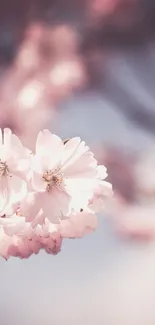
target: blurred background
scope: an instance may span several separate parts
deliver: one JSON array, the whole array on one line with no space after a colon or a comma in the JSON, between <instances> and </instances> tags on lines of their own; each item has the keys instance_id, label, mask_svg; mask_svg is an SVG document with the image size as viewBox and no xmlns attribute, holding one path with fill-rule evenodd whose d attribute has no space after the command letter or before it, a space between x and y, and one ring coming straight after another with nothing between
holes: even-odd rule
<instances>
[{"instance_id":1,"label":"blurred background","mask_svg":"<svg viewBox=\"0 0 155 325\"><path fill-rule=\"evenodd\" d=\"M42 253L23 261L13 258L8 261L0 260L1 287L0 292L0 325L86 325L155 325L155 162L155 0L28 0L24 2L17 0L0 1L0 128L9 127L22 139L24 144L33 150L36 137L39 130L47 128L64 138L78 136L87 141L99 161L107 166L109 174L108 178L113 184L115 193L113 201L107 205L105 214L100 216L100 225L98 230L92 235L80 240L65 240L60 254L55 257Z\"/></svg>"}]
</instances>

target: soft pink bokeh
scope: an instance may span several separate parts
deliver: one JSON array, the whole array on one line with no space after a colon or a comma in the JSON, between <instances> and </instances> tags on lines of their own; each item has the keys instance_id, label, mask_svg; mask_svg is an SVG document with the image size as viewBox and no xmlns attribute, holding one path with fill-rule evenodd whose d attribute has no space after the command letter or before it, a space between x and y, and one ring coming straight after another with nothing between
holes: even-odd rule
<instances>
[{"instance_id":1,"label":"soft pink bokeh","mask_svg":"<svg viewBox=\"0 0 155 325\"><path fill-rule=\"evenodd\" d=\"M33 149L38 132L43 128L48 125L54 115L54 112L59 102L70 95L74 89L84 86L87 80L86 73L82 59L78 53L79 42L77 32L72 30L69 26L61 25L54 27L47 27L42 23L34 23L27 27L23 39L16 56L12 64L3 74L0 84L0 127L10 127L22 139L23 143Z\"/></svg>"}]
</instances>

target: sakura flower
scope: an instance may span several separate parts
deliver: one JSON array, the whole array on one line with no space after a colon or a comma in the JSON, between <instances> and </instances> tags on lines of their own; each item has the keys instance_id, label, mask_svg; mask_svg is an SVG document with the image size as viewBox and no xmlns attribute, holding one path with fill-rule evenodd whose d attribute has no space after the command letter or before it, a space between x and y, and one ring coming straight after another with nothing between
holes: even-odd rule
<instances>
[{"instance_id":1,"label":"sakura flower","mask_svg":"<svg viewBox=\"0 0 155 325\"><path fill-rule=\"evenodd\" d=\"M92 196L96 178L96 169L97 163L89 149L85 144L85 142L81 142L80 138L74 138L65 143L57 136L49 132L48 130L39 133L36 145L36 153L34 157L32 166L33 170L32 181L32 187L37 193L37 200L38 211L42 209L47 218L57 224L63 215L67 216L71 213L72 209L79 212L81 208L87 207L88 201Z\"/></svg>"},{"instance_id":2,"label":"sakura flower","mask_svg":"<svg viewBox=\"0 0 155 325\"><path fill-rule=\"evenodd\" d=\"M12 204L21 200L26 194L27 189L26 180L26 172L29 168L29 158L28 151L22 145L18 137L12 134L11 130L6 128L3 135L0 128L0 212L6 209L6 205L12 203Z\"/></svg>"}]
</instances>

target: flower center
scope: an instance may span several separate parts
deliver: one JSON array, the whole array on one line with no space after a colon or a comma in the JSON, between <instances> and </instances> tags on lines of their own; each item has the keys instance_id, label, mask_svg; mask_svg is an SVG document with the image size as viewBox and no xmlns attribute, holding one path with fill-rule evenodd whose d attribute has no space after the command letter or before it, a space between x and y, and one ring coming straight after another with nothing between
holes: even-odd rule
<instances>
[{"instance_id":1,"label":"flower center","mask_svg":"<svg viewBox=\"0 0 155 325\"><path fill-rule=\"evenodd\" d=\"M9 173L8 167L6 163L7 162L2 162L0 159L0 177L5 176L7 176Z\"/></svg>"},{"instance_id":2,"label":"flower center","mask_svg":"<svg viewBox=\"0 0 155 325\"><path fill-rule=\"evenodd\" d=\"M61 174L57 174L56 172L48 171L44 173L43 178L45 182L46 188L46 189L48 192L55 186L59 188L61 188L62 182L63 184L63 179Z\"/></svg>"}]
</instances>

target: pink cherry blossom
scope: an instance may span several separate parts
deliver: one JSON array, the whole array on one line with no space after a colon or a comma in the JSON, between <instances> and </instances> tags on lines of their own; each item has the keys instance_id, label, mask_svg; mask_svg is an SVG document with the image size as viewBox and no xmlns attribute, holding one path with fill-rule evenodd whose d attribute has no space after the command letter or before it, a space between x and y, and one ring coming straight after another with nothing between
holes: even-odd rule
<instances>
[{"instance_id":1,"label":"pink cherry blossom","mask_svg":"<svg viewBox=\"0 0 155 325\"><path fill-rule=\"evenodd\" d=\"M93 193L93 188L95 184L96 170L97 163L89 149L85 144L85 142L81 142L80 138L74 138L65 143L57 136L52 134L47 130L39 133L36 145L36 153L34 157L33 164L32 186L37 193L38 211L42 208L47 218L53 222L58 222L61 216L70 214L72 209L78 211L82 208L86 207Z\"/></svg>"},{"instance_id":2,"label":"pink cherry blossom","mask_svg":"<svg viewBox=\"0 0 155 325\"><path fill-rule=\"evenodd\" d=\"M0 128L0 210L1 214L4 209L5 209L7 204L14 203L20 201L26 194L27 189L25 172L28 171L30 162L29 157L28 151L22 145L20 141L17 136L13 135L10 129L4 129L4 133L2 136L2 132Z\"/></svg>"},{"instance_id":3,"label":"pink cherry blossom","mask_svg":"<svg viewBox=\"0 0 155 325\"><path fill-rule=\"evenodd\" d=\"M39 133L36 143L36 149L34 154L27 148L23 147L17 136L13 135L10 129L4 129L4 136L0 130L0 185L1 193L0 228L0 255L7 259L11 256L26 258L33 254L37 254L42 249L50 254L56 254L60 252L63 239L68 238L79 238L94 231L97 227L98 223L95 212L99 212L104 206L106 199L110 198L112 194L112 185L104 180L107 176L107 169L103 166L98 166L93 154L83 140L77 137L63 141L57 136L46 130Z\"/></svg>"}]
</instances>

